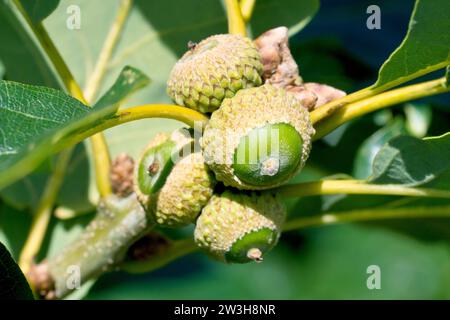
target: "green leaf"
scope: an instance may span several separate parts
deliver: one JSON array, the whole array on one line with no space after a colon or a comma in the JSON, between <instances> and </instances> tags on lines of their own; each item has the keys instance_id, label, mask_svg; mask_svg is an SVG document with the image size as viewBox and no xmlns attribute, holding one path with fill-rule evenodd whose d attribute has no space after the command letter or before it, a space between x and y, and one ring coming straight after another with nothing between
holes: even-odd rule
<instances>
[{"instance_id":1,"label":"green leaf","mask_svg":"<svg viewBox=\"0 0 450 320\"><path fill-rule=\"evenodd\" d=\"M12 1L0 1L0 38L2 42L0 46L0 60L2 60L8 80L12 80L20 82L38 85L45 85L51 87L58 88L60 83L49 61L34 35Z\"/></svg>"},{"instance_id":2,"label":"green leaf","mask_svg":"<svg viewBox=\"0 0 450 320\"><path fill-rule=\"evenodd\" d=\"M49 155L54 151L60 141L69 134L79 129L84 125L89 124L115 112L116 106L112 106L90 109L77 100L57 90L44 87L33 86L0 80L0 126L1 130L0 155L0 189L29 173Z\"/></svg>"},{"instance_id":3,"label":"green leaf","mask_svg":"<svg viewBox=\"0 0 450 320\"><path fill-rule=\"evenodd\" d=\"M57 203L59 206L55 213L59 218L71 218L78 214L84 214L94 209L99 200L99 196L94 175L89 173L95 170L92 157L88 157L88 153L92 150L85 141L84 145L79 145L71 162L66 172L65 179L58 196ZM121 71L115 82L101 98L94 105L95 109L111 106L117 107L122 104L130 97L145 87L150 83L150 79L138 69L126 65ZM110 144L111 140L106 142Z\"/></svg>"},{"instance_id":4,"label":"green leaf","mask_svg":"<svg viewBox=\"0 0 450 320\"><path fill-rule=\"evenodd\" d=\"M1 130L2 137L0 147L0 167L4 170L8 167L4 164L10 164L12 159L16 159L16 155L28 147L30 153L37 140L51 131L59 128L63 128L68 125L70 121L75 121L80 119L88 113L89 109L77 100L68 96L60 91L48 88L26 85L14 82L4 81L0 81L0 108Z\"/></svg>"},{"instance_id":5,"label":"green leaf","mask_svg":"<svg viewBox=\"0 0 450 320\"><path fill-rule=\"evenodd\" d=\"M118 104L124 100L133 93L145 87L150 83L150 79L143 73L139 70L135 68L129 66L125 66L119 75L116 81L110 89L101 97L97 103L95 103L94 108L99 109L112 106L118 106Z\"/></svg>"},{"instance_id":6,"label":"green leaf","mask_svg":"<svg viewBox=\"0 0 450 320\"><path fill-rule=\"evenodd\" d=\"M373 134L362 143L358 150L354 161L353 176L357 179L365 179L369 177L372 173L373 161L376 155L383 146L390 140L398 135L406 133L404 121L400 118L398 118L386 126L380 129Z\"/></svg>"},{"instance_id":7,"label":"green leaf","mask_svg":"<svg viewBox=\"0 0 450 320\"><path fill-rule=\"evenodd\" d=\"M18 266L14 261L4 245L0 242L0 300L33 300L33 296L30 288L23 274Z\"/></svg>"},{"instance_id":8,"label":"green leaf","mask_svg":"<svg viewBox=\"0 0 450 320\"><path fill-rule=\"evenodd\" d=\"M57 7L59 3L59 0L20 0L24 8L27 12L32 21L36 24L40 22L52 13Z\"/></svg>"},{"instance_id":9,"label":"green leaf","mask_svg":"<svg viewBox=\"0 0 450 320\"><path fill-rule=\"evenodd\" d=\"M411 186L418 186L422 184L430 182L450 168L450 132L439 137L426 138L422 140L409 136L401 136L390 141L379 151L374 160L373 167L373 175L369 180L374 183L389 184L403 184Z\"/></svg>"},{"instance_id":10,"label":"green leaf","mask_svg":"<svg viewBox=\"0 0 450 320\"><path fill-rule=\"evenodd\" d=\"M17 260L19 257L22 248L27 238L28 233L30 229L31 223L31 215L27 212L18 210L13 208L5 203L0 203L0 242L4 244L14 259Z\"/></svg>"},{"instance_id":11,"label":"green leaf","mask_svg":"<svg viewBox=\"0 0 450 320\"><path fill-rule=\"evenodd\" d=\"M446 67L450 62L450 32L450 2L447 0L416 0L414 9L411 17L407 34L400 46L395 50L382 66L380 70L378 79L374 86L377 87L392 83L414 78L419 76Z\"/></svg>"},{"instance_id":12,"label":"green leaf","mask_svg":"<svg viewBox=\"0 0 450 320\"><path fill-rule=\"evenodd\" d=\"M96 190L90 190L89 186L94 177L89 176L89 171L93 169L88 161L84 147L81 145L76 148L76 154L71 161L67 170L67 174L58 197L57 203L64 208L59 210L86 212L94 208L92 204L97 201L97 194ZM116 81L112 86L99 100L93 107L96 112L103 112L101 110L106 108L108 114L115 112L121 102L132 94L146 86L150 82L149 78L140 71L127 65L120 73ZM1 191L1 195L5 201L18 208L31 207L35 206L40 197L48 176L51 172L51 167L41 172L35 172ZM52 152L50 145L49 147L42 151L47 154ZM84 123L84 119L79 122ZM27 189L27 193L22 191ZM86 109L92 112L92 109Z\"/></svg>"}]
</instances>

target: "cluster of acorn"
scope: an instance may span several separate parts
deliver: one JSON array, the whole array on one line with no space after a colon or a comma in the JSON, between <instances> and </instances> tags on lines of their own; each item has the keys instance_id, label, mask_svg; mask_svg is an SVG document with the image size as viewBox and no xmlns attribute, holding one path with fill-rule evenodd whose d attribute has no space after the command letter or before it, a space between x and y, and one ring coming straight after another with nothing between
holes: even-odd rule
<instances>
[{"instance_id":1,"label":"cluster of acorn","mask_svg":"<svg viewBox=\"0 0 450 320\"><path fill-rule=\"evenodd\" d=\"M163 227L179 227L195 223L195 242L213 256L223 261L242 263L262 260L262 256L276 244L286 215L285 207L270 189L285 183L303 167L308 157L314 132L307 109L303 107L301 101L285 89L273 86L262 79L263 67L259 50L250 39L237 35L214 35L197 44L193 44L173 68L168 83L167 92L176 103L211 115L201 138L196 138L192 130L178 130L170 134L159 133L145 149L135 169L134 181L135 191L141 204L154 219L156 224ZM186 148L192 151L183 154Z\"/></svg>"}]
</instances>

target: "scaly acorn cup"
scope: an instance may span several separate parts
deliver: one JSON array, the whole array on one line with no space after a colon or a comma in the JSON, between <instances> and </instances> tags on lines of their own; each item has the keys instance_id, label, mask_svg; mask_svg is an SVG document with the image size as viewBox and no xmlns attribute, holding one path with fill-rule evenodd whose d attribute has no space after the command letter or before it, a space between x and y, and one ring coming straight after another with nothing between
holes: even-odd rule
<instances>
[{"instance_id":1,"label":"scaly acorn cup","mask_svg":"<svg viewBox=\"0 0 450 320\"><path fill-rule=\"evenodd\" d=\"M232 263L244 263L252 261L261 262L264 254L274 247L278 240L283 222L286 216L286 210L276 195L267 192L235 193L228 190L220 195L214 195L203 209L197 221L194 234L197 245L221 261Z\"/></svg>"},{"instance_id":2,"label":"scaly acorn cup","mask_svg":"<svg viewBox=\"0 0 450 320\"><path fill-rule=\"evenodd\" d=\"M261 85L262 64L259 51L250 39L239 35L222 34L208 37L199 43L190 45L190 50L176 63L171 72L167 85L167 94L179 105L186 106L204 113L211 112L219 108L224 98L233 96L238 90Z\"/></svg>"},{"instance_id":3,"label":"scaly acorn cup","mask_svg":"<svg viewBox=\"0 0 450 320\"><path fill-rule=\"evenodd\" d=\"M205 160L216 176L217 180L222 181L226 185L241 189L258 190L271 188L283 184L300 171L308 158L311 147L311 138L315 132L311 123L309 113L293 95L280 88L266 84L260 87L241 90L232 98L224 100L219 110L213 113L210 120L206 126L202 139Z\"/></svg>"},{"instance_id":4,"label":"scaly acorn cup","mask_svg":"<svg viewBox=\"0 0 450 320\"><path fill-rule=\"evenodd\" d=\"M200 212L212 195L215 182L213 174L207 167L197 142L192 137L192 133L185 129L174 131L171 135L165 134L159 134L152 140L143 153L135 171L135 190L141 203L148 212L152 214L157 224L164 227L178 227L193 223ZM182 150L184 155L179 156Z\"/></svg>"}]
</instances>

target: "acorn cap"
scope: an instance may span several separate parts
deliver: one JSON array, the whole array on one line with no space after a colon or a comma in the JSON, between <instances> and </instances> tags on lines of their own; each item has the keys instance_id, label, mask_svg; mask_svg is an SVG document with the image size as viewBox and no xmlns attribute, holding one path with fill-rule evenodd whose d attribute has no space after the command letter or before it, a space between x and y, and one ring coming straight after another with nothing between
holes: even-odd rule
<instances>
[{"instance_id":1,"label":"acorn cap","mask_svg":"<svg viewBox=\"0 0 450 320\"><path fill-rule=\"evenodd\" d=\"M172 227L183 226L192 223L213 194L213 190L215 183L214 177L205 164L202 154L197 145L192 152L195 141L186 129L176 131L170 136L166 134L158 135L151 142L142 155L135 172L135 190L141 203L153 216L158 225L166 227ZM150 175L155 176L155 172L151 173L152 164L148 164L148 158L159 159L152 154L164 149L167 145L171 149L172 158L167 160L170 169L159 177L159 181L152 184L146 183ZM158 163L156 170L162 171L168 165L164 163ZM180 150L183 150L184 154L180 156ZM172 160L172 166L169 165Z\"/></svg>"},{"instance_id":2,"label":"acorn cap","mask_svg":"<svg viewBox=\"0 0 450 320\"><path fill-rule=\"evenodd\" d=\"M250 39L239 35L223 34L208 37L197 44L190 45L192 46L175 65L172 70L167 85L167 94L179 105L185 106L203 112L212 112L218 108L225 97L232 97L238 90L261 85L262 81L260 76L262 72L262 66L259 51Z\"/></svg>"},{"instance_id":3,"label":"acorn cap","mask_svg":"<svg viewBox=\"0 0 450 320\"><path fill-rule=\"evenodd\" d=\"M214 195L203 209L197 220L194 234L197 245L219 260L227 262L243 263L253 261L262 261L263 254L273 248L279 237L281 226L285 219L286 209L276 196L267 192L260 193L254 192L249 194L232 192L228 190L220 195Z\"/></svg>"},{"instance_id":4,"label":"acorn cap","mask_svg":"<svg viewBox=\"0 0 450 320\"><path fill-rule=\"evenodd\" d=\"M314 132L308 112L294 96L281 88L276 88L268 84L259 87L241 90L232 98L224 100L220 109L213 113L210 120L206 126L201 142L206 162L216 175L217 179L227 185L242 189L267 189L283 184L300 171L308 158L311 147L311 138ZM246 157L238 157L241 150ZM257 157L248 156L249 153L256 153ZM278 134L271 139L273 133Z\"/></svg>"}]
</instances>

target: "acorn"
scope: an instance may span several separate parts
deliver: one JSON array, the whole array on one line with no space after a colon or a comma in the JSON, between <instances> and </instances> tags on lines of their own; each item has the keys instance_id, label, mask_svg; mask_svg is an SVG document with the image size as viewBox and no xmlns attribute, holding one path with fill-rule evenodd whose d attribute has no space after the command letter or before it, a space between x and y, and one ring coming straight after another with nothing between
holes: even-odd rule
<instances>
[{"instance_id":1,"label":"acorn","mask_svg":"<svg viewBox=\"0 0 450 320\"><path fill-rule=\"evenodd\" d=\"M239 90L261 85L262 64L259 52L254 43L248 38L239 35L221 34L208 37L197 44L190 43L190 48L175 65L172 70L167 85L167 93L176 103L205 113L211 112L219 108L224 98L230 98Z\"/></svg>"},{"instance_id":2,"label":"acorn","mask_svg":"<svg viewBox=\"0 0 450 320\"><path fill-rule=\"evenodd\" d=\"M206 126L202 139L205 160L216 176L217 180L221 181L226 185L241 189L258 190L273 188L286 182L301 170L308 158L311 147L311 139L315 132L308 112L294 95L281 88L277 88L268 84L259 87L241 90L234 97L224 100L220 109L213 113L210 120Z\"/></svg>"},{"instance_id":3,"label":"acorn","mask_svg":"<svg viewBox=\"0 0 450 320\"><path fill-rule=\"evenodd\" d=\"M149 144L142 154L136 169L134 182L135 190L139 200L145 209L152 214L157 224L163 227L178 227L187 225L194 222L201 210L208 201L212 195L215 182L214 176L205 164L198 142L192 136L192 132L184 129L174 131L171 135L165 134L158 134Z\"/></svg>"},{"instance_id":4,"label":"acorn","mask_svg":"<svg viewBox=\"0 0 450 320\"><path fill-rule=\"evenodd\" d=\"M286 209L276 195L266 192L236 193L228 190L220 195L214 195L203 209L197 220L194 236L196 244L217 259L228 263L245 263L253 261L259 262L263 261L263 255L273 248L276 244L280 235L282 225L286 216Z\"/></svg>"}]
</instances>

